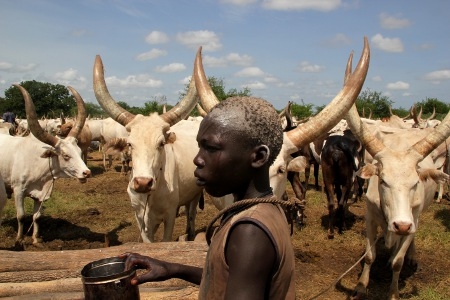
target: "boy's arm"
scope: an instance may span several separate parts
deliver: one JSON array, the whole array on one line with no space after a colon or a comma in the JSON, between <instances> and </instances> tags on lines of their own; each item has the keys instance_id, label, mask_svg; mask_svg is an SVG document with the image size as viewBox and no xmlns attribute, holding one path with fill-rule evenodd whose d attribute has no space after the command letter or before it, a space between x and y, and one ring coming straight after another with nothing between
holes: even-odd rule
<instances>
[{"instance_id":1,"label":"boy's arm","mask_svg":"<svg viewBox=\"0 0 450 300\"><path fill-rule=\"evenodd\" d=\"M242 299L264 299L269 290L269 286L276 261L276 252L275 247L265 232L259 227L251 223L242 223L237 225L230 231L228 240L225 251L225 256L229 269L229 278L226 291L225 299L231 299L235 300Z\"/></svg>"},{"instance_id":2,"label":"boy's arm","mask_svg":"<svg viewBox=\"0 0 450 300\"><path fill-rule=\"evenodd\" d=\"M119 258L126 259L125 266L125 270L133 268L142 269L146 269L147 272L132 279L131 284L135 285L147 282L156 281L162 281L173 278L179 278L195 284L200 284L203 269L202 268L164 261L145 256L135 253L126 253L119 255Z\"/></svg>"}]
</instances>

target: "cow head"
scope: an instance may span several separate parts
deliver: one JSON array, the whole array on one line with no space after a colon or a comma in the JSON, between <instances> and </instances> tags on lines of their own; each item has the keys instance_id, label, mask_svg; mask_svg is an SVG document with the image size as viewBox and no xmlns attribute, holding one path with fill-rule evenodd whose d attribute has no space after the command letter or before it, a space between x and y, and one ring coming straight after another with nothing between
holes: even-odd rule
<instances>
[{"instance_id":1,"label":"cow head","mask_svg":"<svg viewBox=\"0 0 450 300\"><path fill-rule=\"evenodd\" d=\"M138 193L149 193L156 188L158 181L162 176L166 145L172 143L176 140L176 136L170 132L171 126L186 118L197 103L195 83L191 80L187 94L181 101L170 110L160 115L155 113L149 116L135 115L127 111L118 105L109 93L104 77L104 71L102 61L99 55L97 54L94 65L94 73L93 78L95 95L100 105L109 115L113 119L124 126L129 133L128 142L131 148L133 167L132 177L129 184L129 189Z\"/></svg>"},{"instance_id":2,"label":"cow head","mask_svg":"<svg viewBox=\"0 0 450 300\"><path fill-rule=\"evenodd\" d=\"M84 123L86 116L84 102L78 92L71 87L68 87L71 91L77 103L78 113L78 121L66 139L60 139L43 130L38 121L34 104L28 92L21 86L15 83L15 85L21 92L24 98L28 125L31 132L38 140L51 146L52 148L47 149L42 153L41 157L46 158L57 157L57 165L55 165L53 171L55 176L59 176L58 172L62 172L67 176L76 178L82 183L86 182L86 178L90 177L91 173L81 158L81 150L77 145L77 136Z\"/></svg>"},{"instance_id":3,"label":"cow head","mask_svg":"<svg viewBox=\"0 0 450 300\"><path fill-rule=\"evenodd\" d=\"M353 74L349 74L347 82L339 93L321 112L304 123L300 124L293 130L284 133L283 145L279 154L269 171L271 185L276 195L281 198L285 190L288 166L292 159L291 154L296 152L305 145L313 141L329 130L339 122L343 116L353 104L359 94L364 82L368 69L370 57L370 52L367 38L364 38L364 48L359 63ZM201 59L201 47L198 52L194 66L194 76L197 89L203 109L208 112L219 102L208 83L203 67Z\"/></svg>"},{"instance_id":4,"label":"cow head","mask_svg":"<svg viewBox=\"0 0 450 300\"><path fill-rule=\"evenodd\" d=\"M432 201L436 188L436 183L448 180L448 175L436 170L431 157L426 157L450 135L450 112L442 123L430 132L423 132L417 129L411 136L405 138L404 132L387 135L381 139L372 133L366 124L362 122L354 104L347 114L346 119L351 130L363 144L376 163L367 165L359 171L359 176L363 178L370 178L367 196L370 205L377 205L387 226L387 237L386 242L388 246L392 246L396 236L402 236L414 233L417 228L418 216L421 210ZM350 55L346 73L351 73L351 57ZM367 209L376 209L375 206Z\"/></svg>"}]
</instances>

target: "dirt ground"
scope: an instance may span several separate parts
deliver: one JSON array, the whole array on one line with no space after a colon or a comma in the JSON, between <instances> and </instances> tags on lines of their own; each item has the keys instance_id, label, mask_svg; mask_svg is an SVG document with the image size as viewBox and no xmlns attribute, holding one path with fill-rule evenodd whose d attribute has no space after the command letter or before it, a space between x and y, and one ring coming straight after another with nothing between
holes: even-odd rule
<instances>
[{"instance_id":1,"label":"dirt ground","mask_svg":"<svg viewBox=\"0 0 450 300\"><path fill-rule=\"evenodd\" d=\"M88 164L94 174L87 183L81 184L72 179L58 179L55 183L53 198L69 199L65 208L49 214L44 210L40 223L41 235L44 241L40 247L31 246L31 233L28 233L24 249L15 248L15 238L17 230L17 221L15 216L5 217L0 229L0 249L15 251L43 251L88 249L119 245L129 242L140 242L140 237L134 216L126 190L128 177L120 174L119 162L115 160L115 167L107 172L103 171L100 152L92 152ZM311 189L307 192L306 225L300 230L295 227L292 237L296 258L296 283L298 299L347 299L352 292L362 268L358 260L365 251L364 230L364 219L365 205L363 200L350 206L346 216L347 231L331 240L326 237L327 212L324 193ZM441 204L435 204L422 216L417 237L417 247L419 267L416 272L404 268L400 285L401 299L428 299L427 295L438 295L436 299L450 299L450 245L446 243L439 243L440 238L427 235L426 230L427 225L440 228L443 235L448 235L450 228L450 209L449 202L446 198ZM388 263L388 253L379 242L378 248L381 252L372 270L368 299L385 299L389 288L391 272ZM196 221L196 228L201 231L218 211L209 201L206 201L204 210L199 210ZM183 215L177 218L174 234L174 240L184 233L186 221ZM31 217L27 217L25 229L30 226ZM292 190L288 186L288 193L292 196ZM11 199L7 205L14 205ZM159 238L162 230L158 230ZM341 275L342 279L336 283Z\"/></svg>"}]
</instances>

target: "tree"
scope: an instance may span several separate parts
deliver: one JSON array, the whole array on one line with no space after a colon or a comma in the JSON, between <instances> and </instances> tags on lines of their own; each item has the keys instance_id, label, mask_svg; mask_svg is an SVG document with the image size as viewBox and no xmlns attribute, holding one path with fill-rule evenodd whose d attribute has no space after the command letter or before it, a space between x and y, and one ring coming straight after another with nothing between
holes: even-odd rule
<instances>
[{"instance_id":1,"label":"tree","mask_svg":"<svg viewBox=\"0 0 450 300\"><path fill-rule=\"evenodd\" d=\"M373 91L367 89L362 91L358 97L355 103L357 108L360 115L362 115L363 107L366 114L369 110L372 110L372 118L382 118L390 116L390 110L392 106L393 101L390 100L388 96L383 96L381 92Z\"/></svg>"},{"instance_id":2,"label":"tree","mask_svg":"<svg viewBox=\"0 0 450 300\"><path fill-rule=\"evenodd\" d=\"M28 91L36 107L36 112L39 117L43 116L52 118L57 117L62 113L67 116L71 114L74 108L76 112L76 103L73 97L65 86L58 84L54 85L54 84L38 82L33 80L34 81L24 81L19 84ZM12 86L5 91L5 98L0 101L0 112L11 111L15 113L17 117L24 118L26 117L24 102L21 92L16 87Z\"/></svg>"},{"instance_id":3,"label":"tree","mask_svg":"<svg viewBox=\"0 0 450 300\"><path fill-rule=\"evenodd\" d=\"M302 99L301 101L302 103L301 105L294 102L292 103L291 108L291 115L296 117L300 120L304 119L313 115L313 111L314 105L312 104L305 104Z\"/></svg>"},{"instance_id":4,"label":"tree","mask_svg":"<svg viewBox=\"0 0 450 300\"><path fill-rule=\"evenodd\" d=\"M421 106L422 108L422 118L424 118L429 117L432 113L435 108L436 116L435 118L441 120L446 116L450 109L450 105L443 102L442 102L435 98L426 98L426 99L420 102L416 103L417 110L417 114L419 111Z\"/></svg>"}]
</instances>

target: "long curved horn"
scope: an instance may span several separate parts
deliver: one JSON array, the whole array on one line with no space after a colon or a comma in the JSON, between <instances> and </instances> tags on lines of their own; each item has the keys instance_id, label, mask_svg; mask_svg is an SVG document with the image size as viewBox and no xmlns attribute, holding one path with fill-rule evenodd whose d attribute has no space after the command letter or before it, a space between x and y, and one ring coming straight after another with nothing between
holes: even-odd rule
<instances>
[{"instance_id":1,"label":"long curved horn","mask_svg":"<svg viewBox=\"0 0 450 300\"><path fill-rule=\"evenodd\" d=\"M304 145L314 140L337 124L354 103L360 92L365 80L368 71L370 59L370 51L367 37L364 37L364 47L358 64L353 74L346 74L345 85L339 93L320 113L313 117L306 123L302 124L295 129L286 133L287 137L299 148Z\"/></svg>"},{"instance_id":2,"label":"long curved horn","mask_svg":"<svg viewBox=\"0 0 450 300\"><path fill-rule=\"evenodd\" d=\"M424 122L425 121L421 118L423 110L423 108L421 105L419 113L417 117L417 118L420 122Z\"/></svg>"},{"instance_id":3,"label":"long curved horn","mask_svg":"<svg viewBox=\"0 0 450 300\"><path fill-rule=\"evenodd\" d=\"M450 136L450 111L439 125L435 127L433 131L421 140L415 143L411 148L418 153L423 157L425 157L429 154L439 145Z\"/></svg>"},{"instance_id":4,"label":"long curved horn","mask_svg":"<svg viewBox=\"0 0 450 300\"><path fill-rule=\"evenodd\" d=\"M96 55L93 71L93 86L95 95L100 105L108 114L111 118L115 120L119 123L125 126L136 116L121 107L121 106L117 104L108 91L104 77L104 69L102 61L100 55Z\"/></svg>"},{"instance_id":5,"label":"long curved horn","mask_svg":"<svg viewBox=\"0 0 450 300\"><path fill-rule=\"evenodd\" d=\"M196 57L194 65L194 76L197 90L200 98L201 104L203 108L206 112L210 112L210 111L215 105L219 103L219 101L212 90L207 80L203 67L201 53L202 47L199 47Z\"/></svg>"},{"instance_id":6,"label":"long curved horn","mask_svg":"<svg viewBox=\"0 0 450 300\"><path fill-rule=\"evenodd\" d=\"M291 108L292 102L290 101L289 100L285 110L285 115L287 124L285 130L286 131L292 130L294 127L294 125L292 119L291 112Z\"/></svg>"},{"instance_id":7,"label":"long curved horn","mask_svg":"<svg viewBox=\"0 0 450 300\"><path fill-rule=\"evenodd\" d=\"M392 110L392 106L390 104L389 107L390 116L393 116L394 114Z\"/></svg>"},{"instance_id":8,"label":"long curved horn","mask_svg":"<svg viewBox=\"0 0 450 300\"><path fill-rule=\"evenodd\" d=\"M200 116L205 117L207 114L207 112L203 109L199 103L197 103L196 106L198 111L200 115Z\"/></svg>"},{"instance_id":9,"label":"long curved horn","mask_svg":"<svg viewBox=\"0 0 450 300\"><path fill-rule=\"evenodd\" d=\"M369 114L368 119L372 119L372 110L369 106Z\"/></svg>"},{"instance_id":10,"label":"long curved horn","mask_svg":"<svg viewBox=\"0 0 450 300\"><path fill-rule=\"evenodd\" d=\"M407 116L406 116L401 119L405 120L413 115L412 114L413 107L412 105Z\"/></svg>"},{"instance_id":11,"label":"long curved horn","mask_svg":"<svg viewBox=\"0 0 450 300\"><path fill-rule=\"evenodd\" d=\"M436 110L434 105L433 107L433 112L431 116L426 119L427 121L431 120L435 117L436 113Z\"/></svg>"},{"instance_id":12,"label":"long curved horn","mask_svg":"<svg viewBox=\"0 0 450 300\"><path fill-rule=\"evenodd\" d=\"M197 103L197 91L194 76L192 76L190 83L188 87L188 91L181 101L180 101L171 109L165 113L160 116L164 121L168 123L172 126L181 120L186 119Z\"/></svg>"},{"instance_id":13,"label":"long curved horn","mask_svg":"<svg viewBox=\"0 0 450 300\"><path fill-rule=\"evenodd\" d=\"M78 136L84 126L87 115L85 107L85 103L80 95L75 89L70 86L68 86L69 91L70 90L74 97L77 104L77 116L75 124L72 128L68 134L68 136L75 137L73 138L78 138Z\"/></svg>"},{"instance_id":14,"label":"long curved horn","mask_svg":"<svg viewBox=\"0 0 450 300\"><path fill-rule=\"evenodd\" d=\"M54 147L58 143L59 139L47 132L43 130L38 121L36 113L35 106L27 90L18 84L14 84L21 92L23 96L25 103L26 114L27 118L28 126L31 132L36 138L42 142Z\"/></svg>"},{"instance_id":15,"label":"long curved horn","mask_svg":"<svg viewBox=\"0 0 450 300\"><path fill-rule=\"evenodd\" d=\"M345 118L349 127L353 133L365 146L367 151L373 156L385 148L384 144L380 140L374 136L364 122L360 118L356 107L354 103L347 113ZM348 80L349 80L352 68L352 63L353 53L351 53L349 57L345 74L344 79L344 87Z\"/></svg>"},{"instance_id":16,"label":"long curved horn","mask_svg":"<svg viewBox=\"0 0 450 300\"><path fill-rule=\"evenodd\" d=\"M420 124L420 121L417 115L416 106L414 103L411 109L411 115L413 119L415 124Z\"/></svg>"}]
</instances>

